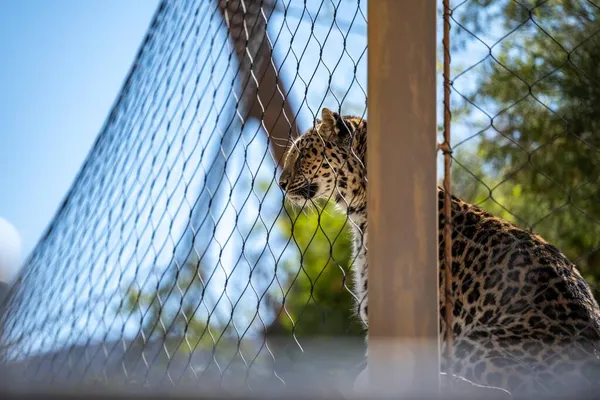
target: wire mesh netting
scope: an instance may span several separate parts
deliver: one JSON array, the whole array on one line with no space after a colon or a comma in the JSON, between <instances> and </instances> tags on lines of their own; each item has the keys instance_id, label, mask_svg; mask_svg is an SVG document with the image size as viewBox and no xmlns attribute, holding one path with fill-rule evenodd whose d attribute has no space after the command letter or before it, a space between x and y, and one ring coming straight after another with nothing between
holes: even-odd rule
<instances>
[{"instance_id":1,"label":"wire mesh netting","mask_svg":"<svg viewBox=\"0 0 600 400\"><path fill-rule=\"evenodd\" d=\"M590 1L491 1L465 1L450 3L453 46L450 50L451 63L453 178L453 193L482 206L494 214L541 235L562 250L582 271L595 289L598 278L598 239L597 180L600 175L596 129L598 106L595 99L598 80L597 64L600 27L597 23L600 7Z\"/></svg>"},{"instance_id":2,"label":"wire mesh netting","mask_svg":"<svg viewBox=\"0 0 600 400\"><path fill-rule=\"evenodd\" d=\"M333 209L323 212L304 212L284 204L282 192L277 183L278 168L289 139L312 126L324 105L344 113L366 114L366 1L201 0L161 2L122 90L94 146L53 221L27 261L6 302L2 322L0 355L21 380L59 383L93 381L154 386L187 382L248 387L257 382L286 382L289 373L313 373L313 379L329 380L351 375L364 357L362 329L353 312L352 282L349 278L350 235L346 216ZM334 345L323 340L313 347L310 337L331 336L356 339L357 345L345 350L343 360L331 356ZM321 346L328 346L328 357L319 358Z\"/></svg>"},{"instance_id":3,"label":"wire mesh netting","mask_svg":"<svg viewBox=\"0 0 600 400\"><path fill-rule=\"evenodd\" d=\"M360 0L200 0L162 1L115 104L93 148L47 232L32 253L6 300L0 322L0 357L19 380L56 383L94 381L160 387L185 383L246 388L269 384L289 384L296 380L350 386L364 365L364 329L356 312L357 294L351 277L353 229L349 216L331 204L307 208L286 203L279 183L284 151L298 135L319 123L323 107L366 120L367 2ZM572 260L600 299L597 283L600 278L600 234L598 134L599 107L600 7L590 1L438 1L439 100L437 108L440 125L440 160L452 161L452 181L442 182L446 190L546 239ZM463 298L452 295L444 305L447 323L480 282L463 280ZM440 260L453 267L446 270L446 283L455 277L452 240L460 236L448 228ZM588 326L573 326L572 336L584 335ZM450 166L439 162L440 185ZM509 305L522 314L529 312L516 301ZM508 303L517 293L502 289ZM549 296L550 284L535 296ZM467 321L486 315L458 315ZM452 29L443 44L442 35L446 26ZM446 339L449 344L457 333L451 329ZM527 364L531 373L540 365Z\"/></svg>"},{"instance_id":4,"label":"wire mesh netting","mask_svg":"<svg viewBox=\"0 0 600 400\"><path fill-rule=\"evenodd\" d=\"M452 159L452 193L524 229L540 235L570 259L588 282L596 299L600 299L597 283L600 276L598 186L599 168L597 123L600 110L598 105L600 40L600 7L592 1L467 1L444 1L443 9L447 14L452 40L439 50L440 58L445 54L451 101L438 111L439 122L451 111L452 135L450 148L441 149ZM508 314L491 320L484 314L465 316L459 318L484 321L488 331L496 324L504 334L512 330L523 339L523 329L534 329L526 324L511 325L515 315L537 315L534 308L538 307L545 322L561 320L560 326L543 330L539 324L536 336L544 346L554 346L547 356L528 359L519 356L528 344L522 340L509 361L515 363L539 385L539 389L550 392L548 384L563 380L565 387L577 388L568 374L550 375L546 367L556 364L561 352L577 341L598 348L597 305L589 303L592 314L585 323L574 323L578 309L567 296L557 308L552 307L552 300L558 298L555 283L563 271L541 273L549 255L540 250L536 259L539 269L526 276L515 271L519 288L512 287L510 275L503 280L496 295ZM469 282L460 281L465 275L453 266L452 272L465 287L454 296L451 308L456 318L457 307L473 300L477 290L470 288L480 284L485 289L489 286L476 273ZM493 298L486 290L481 293L481 313ZM453 209L453 220L462 225L468 215ZM464 253L464 264L473 262L473 251ZM522 296L534 297L534 304L519 303ZM524 258L525 262L514 261L515 265L527 268L532 259ZM577 288L581 300L585 298L587 289L582 285ZM462 240L465 236L453 230L454 235L446 240ZM597 380L597 371L590 369L582 373ZM504 349L518 346L507 337ZM451 261L458 245L449 249ZM516 253L526 254L525 246ZM444 90L440 81L439 94ZM497 384L507 385L498 378Z\"/></svg>"}]
</instances>

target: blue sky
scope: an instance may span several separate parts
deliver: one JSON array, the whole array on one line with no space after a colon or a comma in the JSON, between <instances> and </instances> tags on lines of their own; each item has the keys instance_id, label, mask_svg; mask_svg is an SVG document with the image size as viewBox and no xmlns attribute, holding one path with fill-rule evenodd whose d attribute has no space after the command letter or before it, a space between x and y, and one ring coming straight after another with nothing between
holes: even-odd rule
<instances>
[{"instance_id":1,"label":"blue sky","mask_svg":"<svg viewBox=\"0 0 600 400\"><path fill-rule=\"evenodd\" d=\"M23 245L23 257L33 248L57 209L83 162L117 95L158 4L158 0L64 0L42 1L3 1L0 16L0 86L0 172L0 216L13 224L21 234Z\"/></svg>"}]
</instances>

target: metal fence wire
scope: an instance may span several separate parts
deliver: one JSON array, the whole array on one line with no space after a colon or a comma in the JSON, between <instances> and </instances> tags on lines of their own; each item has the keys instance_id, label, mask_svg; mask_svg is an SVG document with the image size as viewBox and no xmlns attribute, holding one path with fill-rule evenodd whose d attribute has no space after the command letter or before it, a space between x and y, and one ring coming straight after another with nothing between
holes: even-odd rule
<instances>
[{"instance_id":1,"label":"metal fence wire","mask_svg":"<svg viewBox=\"0 0 600 400\"><path fill-rule=\"evenodd\" d=\"M444 188L453 194L527 230L538 234L566 255L589 283L596 300L600 299L597 280L600 276L600 210L598 206L598 178L600 174L598 129L600 77L598 62L600 55L600 6L592 1L485 1L445 1L439 8L450 34L437 53L444 64L438 90L445 103L438 110L438 121L445 121L440 127L441 158L446 158L440 173L453 181L443 180ZM470 280L453 264L451 274L460 287L455 286L445 293L453 297L445 311L462 320L480 321L490 328L494 324L518 335L526 325L511 325L515 315L535 315L532 305L518 306L521 296L534 296L537 304L550 304L555 294L554 275L545 273L538 276L538 286L531 286L527 276L515 275L520 285L516 290L510 276L503 277L496 294L500 303L507 306L505 315L494 317L493 321L484 314L488 285L476 273ZM543 361L512 358L523 373L534 377L540 389L553 393L546 384L562 380L563 387L578 388L565 371L563 376L549 375L546 367L555 364L560 351L574 351L566 339L565 348L554 347ZM546 328L547 337L539 331L538 335L544 346L561 342L560 338L586 339L598 337L597 314L588 324L576 324L565 318L558 328ZM440 258L444 257L446 265L460 257L448 242L465 239L455 227L463 224L467 215L453 208L451 218L454 229L444 230L445 249L440 249ZM510 358L509 348L518 346L507 335L498 355ZM563 318L551 307L545 307L541 315L548 320ZM462 307L480 294L482 298L477 311ZM455 341L454 364L464 365L459 344ZM464 264L473 263L473 251L463 253ZM507 385L499 378L486 383L496 386ZM527 341L520 340L521 350L527 346ZM476 374L472 371L465 377L472 380ZM484 289L481 293L473 287L480 285Z\"/></svg>"},{"instance_id":2,"label":"metal fence wire","mask_svg":"<svg viewBox=\"0 0 600 400\"><path fill-rule=\"evenodd\" d=\"M445 50L450 66L448 82L452 96L448 107L439 111L451 110L452 136L452 193L524 228L538 233L561 249L577 266L597 293L597 283L600 276L598 233L600 229L597 201L597 180L600 175L596 113L600 113L596 100L599 78L596 60L600 55L600 27L597 22L600 15L600 6L591 1L451 1L447 10L453 46Z\"/></svg>"},{"instance_id":3,"label":"metal fence wire","mask_svg":"<svg viewBox=\"0 0 600 400\"><path fill-rule=\"evenodd\" d=\"M366 1L217 0L162 1L117 100L88 157L49 228L32 253L4 305L0 347L3 363L10 363L14 376L27 382L135 384L154 387L186 383L247 387L257 383L287 383L289 373L309 375L314 381L339 380L357 373L364 356L364 341L358 319L354 316L350 274L350 235L346 216L331 208L322 212L304 212L285 204L277 180L288 140L311 127L323 107L362 116L366 111ZM335 360L330 351L341 342L312 344L311 338L317 336L341 337L358 344ZM319 358L324 345L329 356Z\"/></svg>"},{"instance_id":4,"label":"metal fence wire","mask_svg":"<svg viewBox=\"0 0 600 400\"><path fill-rule=\"evenodd\" d=\"M355 311L351 220L331 203L303 208L286 203L278 181L284 154L293 139L313 126L324 108L367 119L367 0L216 0L162 1L116 102L76 180L46 232L30 256L6 299L0 319L0 358L14 376L26 382L73 383L95 382L153 387L185 384L245 388L266 384L323 383L349 387L364 366L365 332ZM600 300L600 203L598 181L600 174L600 68L600 6L591 1L439 0L438 5L438 58L439 184L449 192L546 239L573 261ZM452 227L459 223L460 211L446 207L439 260L447 265L445 281L462 279L460 289L448 284L441 293L442 324L453 324L452 318L481 320L482 315L467 315L463 305L482 283L466 279L455 266L453 241L460 236ZM460 343L450 334L444 338L453 367L460 366ZM506 285L497 296L517 296ZM576 337L589 327L576 326ZM528 372L537 371L535 363L526 365Z\"/></svg>"}]
</instances>

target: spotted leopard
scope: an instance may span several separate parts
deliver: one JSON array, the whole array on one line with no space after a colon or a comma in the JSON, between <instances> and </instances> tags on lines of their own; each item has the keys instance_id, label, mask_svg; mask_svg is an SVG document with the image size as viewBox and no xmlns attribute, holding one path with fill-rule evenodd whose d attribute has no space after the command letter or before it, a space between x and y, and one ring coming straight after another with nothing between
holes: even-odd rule
<instances>
[{"instance_id":1,"label":"spotted leopard","mask_svg":"<svg viewBox=\"0 0 600 400\"><path fill-rule=\"evenodd\" d=\"M453 319L453 373L477 384L503 388L515 395L551 393L565 385L583 387L596 384L600 377L600 311L588 285L574 266L559 250L537 235L524 230L452 195L452 288L454 300ZM357 300L357 312L368 329L367 228L367 120L352 116L342 116L324 107L320 119L288 149L279 183L289 201L304 206L319 198L329 198L348 214L354 233L354 262L353 269ZM445 275L443 225L444 191L438 187L439 218L439 285L443 289ZM444 291L439 290L441 339L445 336ZM441 369L446 369L443 359Z\"/></svg>"}]
</instances>

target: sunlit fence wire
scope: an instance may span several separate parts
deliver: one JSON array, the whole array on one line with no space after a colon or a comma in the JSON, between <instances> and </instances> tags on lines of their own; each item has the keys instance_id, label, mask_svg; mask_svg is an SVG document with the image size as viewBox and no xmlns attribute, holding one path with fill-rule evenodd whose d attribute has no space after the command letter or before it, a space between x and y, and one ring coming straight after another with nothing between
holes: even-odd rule
<instances>
[{"instance_id":1,"label":"sunlit fence wire","mask_svg":"<svg viewBox=\"0 0 600 400\"><path fill-rule=\"evenodd\" d=\"M0 348L3 363L10 363L16 376L29 382L103 382L157 386L187 382L250 386L255 382L284 382L288 373L313 372L313 379L331 380L355 371L364 356L362 329L353 313L352 283L349 278L350 240L345 216L332 210L320 215L285 208L281 189L277 185L278 167L288 140L311 126L323 106L362 116L366 111L366 1L199 0L195 1L163 1L158 8L130 72L114 106L91 151L54 219L27 261L3 308ZM310 337L317 335L356 338L355 352L345 349L343 361L319 357L322 349L311 347ZM307 360L321 365L319 371L306 367Z\"/></svg>"},{"instance_id":2,"label":"sunlit fence wire","mask_svg":"<svg viewBox=\"0 0 600 400\"><path fill-rule=\"evenodd\" d=\"M161 2L121 92L93 148L49 228L28 259L19 278L6 299L0 321L0 358L17 377L26 381L161 385L214 384L245 388L267 383L289 383L301 375L310 380L349 386L364 365L364 331L356 314L351 272L352 248L349 218L334 208L300 210L285 203L277 182L285 148L320 117L322 107L366 118L367 2L362 0L200 0ZM452 161L452 180L443 183L452 193L547 239L573 260L594 289L600 277L599 141L600 82L600 8L592 1L465 1L439 1L438 26L439 94L440 156ZM444 260L452 257L451 240L446 240ZM449 166L438 163L440 183ZM456 299L451 298L446 309L453 309Z\"/></svg>"},{"instance_id":3,"label":"sunlit fence wire","mask_svg":"<svg viewBox=\"0 0 600 400\"><path fill-rule=\"evenodd\" d=\"M449 50L452 113L453 193L529 230L536 232L561 249L581 270L594 288L600 274L599 240L598 178L600 174L597 125L600 108L597 101L599 77L597 63L600 52L599 6L591 1L450 1L450 19L452 46Z\"/></svg>"},{"instance_id":4,"label":"sunlit fence wire","mask_svg":"<svg viewBox=\"0 0 600 400\"><path fill-rule=\"evenodd\" d=\"M444 77L438 86L440 97L450 93L451 100L438 107L438 120L445 122L439 126L447 133L451 125L452 137L439 154L452 159L452 193L528 230L540 235L563 252L577 267L590 285L596 299L600 299L597 280L600 276L599 252L600 212L598 205L598 179L600 175L598 121L600 110L598 103L600 42L600 7L593 1L467 1L445 1L440 11L445 13L450 29L450 43L445 41L439 51L439 58L444 61ZM585 331L598 329L590 323L575 328L572 337L585 337ZM447 163L440 171L440 176L449 172ZM537 296L545 296L543 287L538 289ZM535 371L535 363L528 366L528 370ZM530 308L519 310L524 316ZM445 231L447 243L451 234Z\"/></svg>"}]
</instances>

